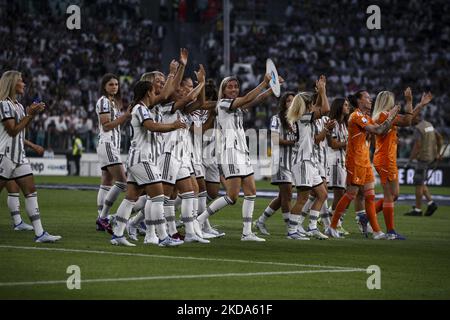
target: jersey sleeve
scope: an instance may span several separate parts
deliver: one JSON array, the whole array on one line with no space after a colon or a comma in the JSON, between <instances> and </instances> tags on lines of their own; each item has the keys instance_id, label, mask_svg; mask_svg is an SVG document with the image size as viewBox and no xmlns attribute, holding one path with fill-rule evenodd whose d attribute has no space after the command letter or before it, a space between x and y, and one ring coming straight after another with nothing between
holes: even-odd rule
<instances>
[{"instance_id":1,"label":"jersey sleeve","mask_svg":"<svg viewBox=\"0 0 450 320\"><path fill-rule=\"evenodd\" d=\"M99 114L101 114L110 113L111 111L112 106L110 101L108 99L104 98L98 102L99 104Z\"/></svg>"},{"instance_id":2,"label":"jersey sleeve","mask_svg":"<svg viewBox=\"0 0 450 320\"><path fill-rule=\"evenodd\" d=\"M306 113L300 118L300 122L303 123L312 123L314 120L314 113Z\"/></svg>"},{"instance_id":3,"label":"jersey sleeve","mask_svg":"<svg viewBox=\"0 0 450 320\"><path fill-rule=\"evenodd\" d=\"M270 131L276 133L280 134L280 119L278 117L274 116L273 116L271 120L270 127Z\"/></svg>"},{"instance_id":4,"label":"jersey sleeve","mask_svg":"<svg viewBox=\"0 0 450 320\"><path fill-rule=\"evenodd\" d=\"M140 124L144 123L147 120L154 120L149 111L147 107L140 105L137 107L136 114Z\"/></svg>"},{"instance_id":5,"label":"jersey sleeve","mask_svg":"<svg viewBox=\"0 0 450 320\"><path fill-rule=\"evenodd\" d=\"M226 111L231 112L232 110L231 108L235 100L236 99L221 99L218 104L218 108L219 108Z\"/></svg>"},{"instance_id":6,"label":"jersey sleeve","mask_svg":"<svg viewBox=\"0 0 450 320\"><path fill-rule=\"evenodd\" d=\"M4 121L10 119L14 119L14 116L13 111L7 101L1 101L0 104L0 121Z\"/></svg>"},{"instance_id":7,"label":"jersey sleeve","mask_svg":"<svg viewBox=\"0 0 450 320\"><path fill-rule=\"evenodd\" d=\"M371 124L370 118L369 118L365 115L359 112L355 112L352 114L351 121L357 125L361 128L365 128L367 126Z\"/></svg>"},{"instance_id":8,"label":"jersey sleeve","mask_svg":"<svg viewBox=\"0 0 450 320\"><path fill-rule=\"evenodd\" d=\"M160 113L164 115L172 113L173 107L175 103L176 102L172 102L170 103L166 103L168 104L161 105L159 109Z\"/></svg>"}]
</instances>

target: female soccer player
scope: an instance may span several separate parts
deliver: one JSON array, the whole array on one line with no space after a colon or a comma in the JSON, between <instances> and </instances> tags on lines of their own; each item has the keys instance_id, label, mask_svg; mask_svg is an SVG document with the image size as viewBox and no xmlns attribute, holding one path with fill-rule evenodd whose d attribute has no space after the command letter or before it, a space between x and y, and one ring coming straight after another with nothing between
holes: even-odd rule
<instances>
[{"instance_id":1,"label":"female soccer player","mask_svg":"<svg viewBox=\"0 0 450 320\"><path fill-rule=\"evenodd\" d=\"M399 191L399 187L397 163L397 127L405 127L411 125L411 121L414 115L420 113L421 107L416 108L413 113L411 89L408 87L404 93L406 102L405 115L397 115L392 124L391 130L386 134L382 136L378 135L375 137L376 141L376 146L373 161L373 163L380 177L381 183L383 187L384 198L377 202L376 207L381 207L382 209L387 229L387 239L394 240L406 240L406 238L395 231L394 224L394 204L398 197ZM381 124L388 116L389 112L395 105L395 98L393 93L388 91L382 91L377 96L374 107L372 118L377 124Z\"/></svg>"},{"instance_id":2,"label":"female soccer player","mask_svg":"<svg viewBox=\"0 0 450 320\"><path fill-rule=\"evenodd\" d=\"M360 90L352 97L358 107L350 116L348 127L349 139L347 145L346 163L347 169L347 190L340 200L333 215L331 225L325 232L332 237L338 238L341 236L336 229L339 220L343 213L360 189L364 189L365 204L366 212L373 230L373 238L377 240L386 238L379 226L376 217L375 205L374 178L370 161L369 152L369 145L365 138L368 133L380 135L386 134L391 127L392 122L395 118L399 110L398 105L391 109L386 120L381 124L375 124L370 116L371 106L371 101L370 96L366 90Z\"/></svg>"},{"instance_id":3,"label":"female soccer player","mask_svg":"<svg viewBox=\"0 0 450 320\"><path fill-rule=\"evenodd\" d=\"M239 196L239 192L242 186L245 195L242 209L243 221L243 231L241 241L266 241L256 236L251 230L252 224L252 218L256 193L256 188L253 173L253 169L250 163L249 151L247 146L245 132L243 126L243 113L246 108L250 108L255 102L266 98L272 93L271 89L264 90L268 85L270 80L270 76L266 75L263 81L258 86L243 97L238 97L240 89L238 79L233 76L227 77L223 79L219 89L218 100L216 108L217 112L217 122L220 135L220 142L215 151L218 152L218 161L224 176L227 181L227 194L224 196L213 201L203 213L197 219L202 226L206 219L224 207L235 204Z\"/></svg>"},{"instance_id":4,"label":"female soccer player","mask_svg":"<svg viewBox=\"0 0 450 320\"><path fill-rule=\"evenodd\" d=\"M147 200L145 204L145 217L149 224L155 225L159 239L159 246L177 246L184 242L177 239L172 239L166 232L163 206L164 202L164 193L161 181L161 174L155 162L156 156L153 151L155 150L158 142L154 132L168 132L187 127L179 118L171 123L163 124L155 122L155 115L149 111L149 107L154 103L155 95L154 90L150 82L146 81L139 81L134 88L134 99L132 103L133 107L131 112L132 116L131 124L133 128L133 137L127 161L128 183L126 197L122 202L118 209L116 217L116 224L113 230L113 236L110 242L114 245L135 246L127 240L123 234L134 205L144 189L147 196Z\"/></svg>"},{"instance_id":5,"label":"female soccer player","mask_svg":"<svg viewBox=\"0 0 450 320\"><path fill-rule=\"evenodd\" d=\"M279 102L279 113L271 118L270 131L271 129L271 145L272 155L271 162L272 176L271 183L278 186L279 190L278 196L270 202L270 203L261 215L255 222L255 227L264 235L270 235L265 223L268 218L270 218L281 206L283 219L288 227L289 217L291 209L292 189L292 183L293 181L291 168L292 166L292 156L295 152L294 148L297 137L296 126L291 126L287 121L286 117L287 111L295 95L294 91L284 93Z\"/></svg>"},{"instance_id":6,"label":"female soccer player","mask_svg":"<svg viewBox=\"0 0 450 320\"><path fill-rule=\"evenodd\" d=\"M288 122L297 127L298 137L296 148L296 152L293 159L292 171L295 185L297 188L297 199L296 203L292 209L289 220L289 229L287 235L287 239L300 240L309 240L305 233L299 231L298 226L301 225L305 218L301 213L311 191L314 191L316 198L310 209L310 215L309 234L319 239L327 239L328 237L321 233L317 228L317 222L322 205L327 198L327 192L321 176L318 170L314 153L314 138L313 125L314 121L320 118L329 111L329 104L326 95L326 79L324 75L316 82L317 94L317 99L310 93L304 92L300 93L295 96L289 109L287 115Z\"/></svg>"},{"instance_id":7,"label":"female soccer player","mask_svg":"<svg viewBox=\"0 0 450 320\"><path fill-rule=\"evenodd\" d=\"M122 105L119 82L119 78L113 74L105 74L102 79L101 84L101 98L97 101L96 108L99 124L99 139L97 149L97 153L102 173L101 183L97 198L98 210L98 217L96 222L97 230L102 231L106 230L110 233L113 233L107 217L111 208L121 192L125 192L127 188L125 170L120 157L120 139L121 137L120 126L132 117L129 109L124 114L120 115L120 109Z\"/></svg>"},{"instance_id":8,"label":"female soccer player","mask_svg":"<svg viewBox=\"0 0 450 320\"><path fill-rule=\"evenodd\" d=\"M25 111L24 107L17 101L17 95L23 95L25 86L21 73L17 71L5 71L0 79L0 184L0 192L6 184L8 180L14 180L19 186L25 197L25 205L26 211L32 223L36 237L34 242L54 242L60 240L62 236L54 236L45 231L42 226L37 198L37 194L31 167L29 161L26 157L24 149L24 143L25 129L37 114L45 109L45 104L35 102Z\"/></svg>"}]
</instances>

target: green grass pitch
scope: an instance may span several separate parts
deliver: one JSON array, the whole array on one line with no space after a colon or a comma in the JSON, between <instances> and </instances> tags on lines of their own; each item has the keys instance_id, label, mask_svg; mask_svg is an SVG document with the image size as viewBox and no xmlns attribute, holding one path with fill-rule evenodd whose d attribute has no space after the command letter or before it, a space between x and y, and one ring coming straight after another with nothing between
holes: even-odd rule
<instances>
[{"instance_id":1,"label":"green grass pitch","mask_svg":"<svg viewBox=\"0 0 450 320\"><path fill-rule=\"evenodd\" d=\"M265 243L241 242L241 202L216 214L210 221L227 235L222 239L212 239L210 244L188 244L175 248L163 248L143 245L141 236L137 248L116 247L109 244L108 234L95 231L96 205L96 191L39 190L39 201L44 227L51 233L63 235L62 241L55 244L37 244L32 241L33 233L12 231L10 218L6 203L6 189L0 194L0 299L252 299L450 299L450 279L448 272L450 265L450 207L441 206L433 217L405 217L401 214L411 208L404 205L396 205L396 229L407 237L408 241L375 241L361 237L354 220L354 213L351 209L345 218L344 226L352 233L345 239L297 241L286 240L280 212L275 214L267 224L272 234ZM381 290L368 290L366 283L369 276L365 268L375 264L381 268ZM70 265L79 265L81 272L81 290L69 290L65 282L70 275L66 271ZM37 183L64 183L97 184L99 179L37 177ZM254 219L267 207L269 199L257 199L255 206ZM449 194L450 189L432 189L436 193ZM23 200L21 198L22 215L27 222ZM268 188L268 183L260 182L257 187ZM412 192L407 188L401 188L401 193ZM378 219L384 227L382 214Z\"/></svg>"}]
</instances>

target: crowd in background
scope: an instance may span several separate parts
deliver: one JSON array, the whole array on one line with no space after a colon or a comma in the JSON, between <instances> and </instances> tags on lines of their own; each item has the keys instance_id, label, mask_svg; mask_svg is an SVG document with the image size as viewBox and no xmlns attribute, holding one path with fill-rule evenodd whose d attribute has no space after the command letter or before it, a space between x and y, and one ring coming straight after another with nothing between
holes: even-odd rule
<instances>
[{"instance_id":1,"label":"crowd in background","mask_svg":"<svg viewBox=\"0 0 450 320\"><path fill-rule=\"evenodd\" d=\"M380 1L382 30L369 30L366 25L366 4L356 0L333 2L323 0L291 1L280 14L284 15L283 23L270 23L269 12L263 13L268 0L250 1L253 6L232 0L231 63L234 72L241 78L243 91L256 85L265 72L265 62L268 57L272 58L286 81L283 88L291 90L312 90L316 77L322 73L328 76L327 90L331 101L334 97L347 95L359 89L367 89L374 97L381 89L394 91L397 100L404 105L403 90L409 85L413 90L415 104L419 102L422 91L431 90L434 96L432 103L426 108L425 115L442 132L448 134L450 129L450 110L448 92L450 84L450 3L444 0L425 3L417 0L407 1ZM160 21L151 21L140 12L139 0L102 0L85 2L81 31L71 31L65 28L66 15L55 14L68 6L70 1L38 1L32 11L22 9L19 2L0 0L0 43L5 44L0 52L0 63L2 70L15 69L23 73L28 88L22 104L28 105L35 99L46 101L47 109L29 128L27 138L57 153L65 152L75 131L80 135L87 151L95 152L98 129L95 107L99 92L99 80L104 73L113 72L119 75L125 106L130 99L130 87L139 75L146 71L161 69L163 40L165 35L163 21L191 22L196 23L211 22L211 31L205 34L199 46L206 55L205 65L208 76L220 83L220 78L224 76L221 13L221 1L215 0L174 1L160 0ZM276 99L256 108L246 118L247 125L258 128L268 128L268 122L272 114L276 113ZM399 133L399 157L408 157L411 145L412 129L401 129ZM126 152L129 134L124 129L122 151ZM253 10L253 16L260 19L245 20L245 10Z\"/></svg>"}]
</instances>

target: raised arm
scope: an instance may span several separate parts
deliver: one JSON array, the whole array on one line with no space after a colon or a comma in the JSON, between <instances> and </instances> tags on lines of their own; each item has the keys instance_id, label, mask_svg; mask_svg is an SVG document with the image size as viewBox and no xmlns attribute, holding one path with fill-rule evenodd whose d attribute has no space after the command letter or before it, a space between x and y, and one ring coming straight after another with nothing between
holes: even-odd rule
<instances>
[{"instance_id":1,"label":"raised arm","mask_svg":"<svg viewBox=\"0 0 450 320\"><path fill-rule=\"evenodd\" d=\"M239 97L235 99L232 105L231 109L243 108L243 107L251 102L255 99L260 95L262 91L266 89L271 79L269 74L266 74L263 81L255 88L244 96L245 97Z\"/></svg>"},{"instance_id":2,"label":"raised arm","mask_svg":"<svg viewBox=\"0 0 450 320\"><path fill-rule=\"evenodd\" d=\"M402 127L406 127L411 125L411 122L413 115L412 103L413 99L411 90L409 87L405 90L404 94L406 102L405 113L405 115L397 115L395 124L398 126Z\"/></svg>"},{"instance_id":3,"label":"raised arm","mask_svg":"<svg viewBox=\"0 0 450 320\"><path fill-rule=\"evenodd\" d=\"M203 65L200 64L199 71L195 73L198 81L198 85L203 84L203 85L200 92L197 96L195 101L191 104L185 107L185 111L186 113L190 113L196 110L201 109L204 104L205 104L206 98L205 94L206 74Z\"/></svg>"},{"instance_id":4,"label":"raised arm","mask_svg":"<svg viewBox=\"0 0 450 320\"><path fill-rule=\"evenodd\" d=\"M432 99L433 97L430 91L426 93L423 93L422 96L421 101L416 106L412 112L412 118L415 118L422 110Z\"/></svg>"},{"instance_id":5,"label":"raised arm","mask_svg":"<svg viewBox=\"0 0 450 320\"><path fill-rule=\"evenodd\" d=\"M168 100L172 95L175 92L176 88L174 83L174 79L178 69L179 64L176 60L172 60L169 66L169 75L168 75L165 83L159 95L155 97L154 105L162 103L168 102Z\"/></svg>"},{"instance_id":6,"label":"raised arm","mask_svg":"<svg viewBox=\"0 0 450 320\"><path fill-rule=\"evenodd\" d=\"M45 103L42 102L38 103L34 103L28 108L26 116L17 123L13 115L12 111L7 103L2 103L0 107L2 112L1 119L3 122L6 131L9 136L15 137L30 124L34 116L45 109Z\"/></svg>"},{"instance_id":7,"label":"raised arm","mask_svg":"<svg viewBox=\"0 0 450 320\"><path fill-rule=\"evenodd\" d=\"M330 108L328 100L326 93L326 77L322 74L319 79L319 80L316 81L316 87L318 95L318 97L316 103L313 107L314 119L318 119L330 111Z\"/></svg>"},{"instance_id":8,"label":"raised arm","mask_svg":"<svg viewBox=\"0 0 450 320\"><path fill-rule=\"evenodd\" d=\"M364 127L366 131L373 134L382 135L386 134L391 127L392 123L397 115L400 109L400 108L397 104L389 113L388 118L382 123L378 125L379 124L368 125Z\"/></svg>"},{"instance_id":9,"label":"raised arm","mask_svg":"<svg viewBox=\"0 0 450 320\"><path fill-rule=\"evenodd\" d=\"M200 83L186 95L186 96L175 102L172 112L174 112L179 109L184 109L190 102L194 103L204 87L205 82L201 83ZM189 113L193 111L197 109L194 107L189 106L189 107L185 109L185 113Z\"/></svg>"}]
</instances>

